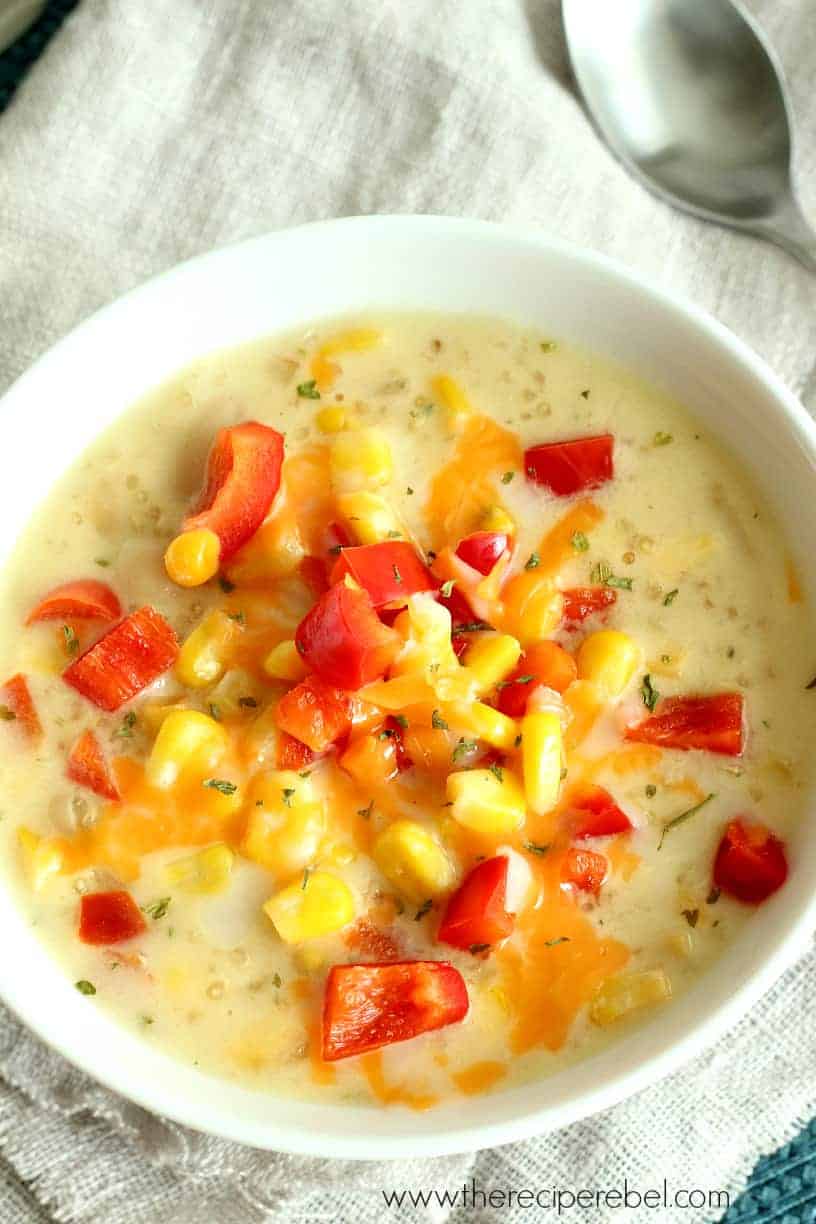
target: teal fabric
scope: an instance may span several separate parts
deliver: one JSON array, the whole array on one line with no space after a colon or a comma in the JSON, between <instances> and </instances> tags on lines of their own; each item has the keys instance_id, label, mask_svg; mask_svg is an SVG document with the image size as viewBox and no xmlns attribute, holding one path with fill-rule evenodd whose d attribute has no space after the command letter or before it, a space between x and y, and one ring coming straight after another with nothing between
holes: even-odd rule
<instances>
[{"instance_id":1,"label":"teal fabric","mask_svg":"<svg viewBox=\"0 0 816 1224\"><path fill-rule=\"evenodd\" d=\"M788 1144L757 1164L745 1192L724 1217L722 1224L816 1224L816 1118ZM42 16L34 25L0 56L0 113L5 109L28 68L38 57L68 15L77 7L79 0L50 0Z\"/></svg>"}]
</instances>

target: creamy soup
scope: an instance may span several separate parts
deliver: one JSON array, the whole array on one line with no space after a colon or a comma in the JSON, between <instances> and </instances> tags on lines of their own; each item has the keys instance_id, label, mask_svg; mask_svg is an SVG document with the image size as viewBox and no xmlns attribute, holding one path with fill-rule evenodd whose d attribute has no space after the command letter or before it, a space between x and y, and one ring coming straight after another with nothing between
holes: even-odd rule
<instances>
[{"instance_id":1,"label":"creamy soup","mask_svg":"<svg viewBox=\"0 0 816 1224\"><path fill-rule=\"evenodd\" d=\"M785 836L799 818L809 782L811 679L816 657L807 611L780 529L748 477L684 409L606 361L501 321L429 315L334 321L204 358L137 404L84 454L36 513L4 575L0 633L0 746L3 858L22 907L79 991L148 1041L211 1073L279 1094L418 1107L552 1073L629 1032L697 981L787 876Z\"/></svg>"}]
</instances>

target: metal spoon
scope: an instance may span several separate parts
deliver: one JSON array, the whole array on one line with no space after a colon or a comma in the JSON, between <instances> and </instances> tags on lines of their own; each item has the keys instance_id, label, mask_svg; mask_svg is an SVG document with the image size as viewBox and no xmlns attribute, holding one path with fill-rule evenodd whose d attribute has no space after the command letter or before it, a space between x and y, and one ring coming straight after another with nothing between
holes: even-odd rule
<instances>
[{"instance_id":1,"label":"metal spoon","mask_svg":"<svg viewBox=\"0 0 816 1224\"><path fill-rule=\"evenodd\" d=\"M810 270L816 272L816 232L804 217L796 195L791 172L792 120L787 90L779 64L754 22L730 0L562 0L563 17L573 70L590 114L613 151L644 185L676 206L707 220L759 235L782 246Z\"/></svg>"}]
</instances>

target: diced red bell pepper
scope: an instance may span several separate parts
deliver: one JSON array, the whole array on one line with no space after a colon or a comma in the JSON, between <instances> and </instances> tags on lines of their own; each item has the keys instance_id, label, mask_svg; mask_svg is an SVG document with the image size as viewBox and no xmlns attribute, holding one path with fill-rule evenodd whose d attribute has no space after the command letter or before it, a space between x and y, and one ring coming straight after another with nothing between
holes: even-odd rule
<instances>
[{"instance_id":1,"label":"diced red bell pepper","mask_svg":"<svg viewBox=\"0 0 816 1224\"><path fill-rule=\"evenodd\" d=\"M608 862L604 855L586 849L570 848L563 861L561 875L562 883L598 895L608 870Z\"/></svg>"},{"instance_id":2,"label":"diced red bell pepper","mask_svg":"<svg viewBox=\"0 0 816 1224\"><path fill-rule=\"evenodd\" d=\"M406 603L409 596L419 592L435 590L438 584L411 544L397 540L346 548L341 551L332 571L331 583L339 583L347 573L369 594L373 606L378 609L392 603Z\"/></svg>"},{"instance_id":3,"label":"diced red bell pepper","mask_svg":"<svg viewBox=\"0 0 816 1224\"><path fill-rule=\"evenodd\" d=\"M601 786L591 785L583 788L570 799L571 825L571 833L576 840L613 835L631 830L632 824L628 817L615 802L611 794Z\"/></svg>"},{"instance_id":4,"label":"diced red bell pepper","mask_svg":"<svg viewBox=\"0 0 816 1224\"><path fill-rule=\"evenodd\" d=\"M717 888L744 903L756 905L764 901L784 884L788 873L788 868L784 843L762 824L747 824L737 818L729 823L717 850L713 870L713 880Z\"/></svg>"},{"instance_id":5,"label":"diced red bell pepper","mask_svg":"<svg viewBox=\"0 0 816 1224\"><path fill-rule=\"evenodd\" d=\"M321 597L329 587L330 583L326 565L318 556L306 556L301 560L298 570L300 577L310 589L316 600Z\"/></svg>"},{"instance_id":6,"label":"diced red bell pepper","mask_svg":"<svg viewBox=\"0 0 816 1224\"><path fill-rule=\"evenodd\" d=\"M125 941L144 933L146 926L142 913L130 893L123 889L105 892L89 893L81 896L80 907L79 938L84 943L95 945L108 945Z\"/></svg>"},{"instance_id":7,"label":"diced red bell pepper","mask_svg":"<svg viewBox=\"0 0 816 1224\"><path fill-rule=\"evenodd\" d=\"M26 738L33 742L38 741L42 734L42 726L34 704L26 678L18 673L7 681L0 689L0 715L3 721L13 722L24 734Z\"/></svg>"},{"instance_id":8,"label":"diced red bell pepper","mask_svg":"<svg viewBox=\"0 0 816 1224\"><path fill-rule=\"evenodd\" d=\"M284 450L284 437L277 431L254 420L221 430L217 433L208 457L205 487L195 510L184 519L184 531L208 529L217 534L221 542L220 559L224 564L252 537L263 522L279 489Z\"/></svg>"},{"instance_id":9,"label":"diced red bell pepper","mask_svg":"<svg viewBox=\"0 0 816 1224\"><path fill-rule=\"evenodd\" d=\"M41 621L57 619L65 621L91 619L106 621L117 621L121 615L121 606L118 597L109 585L94 578L65 583L53 589L35 606L26 619L26 625Z\"/></svg>"},{"instance_id":10,"label":"diced red bell pepper","mask_svg":"<svg viewBox=\"0 0 816 1224\"><path fill-rule=\"evenodd\" d=\"M514 916L506 911L506 893L509 860L504 854L478 863L468 874L458 889L450 898L437 935L438 940L460 949L471 949L496 944L510 935L514 924Z\"/></svg>"},{"instance_id":11,"label":"diced red bell pepper","mask_svg":"<svg viewBox=\"0 0 816 1224\"><path fill-rule=\"evenodd\" d=\"M485 576L490 573L505 550L510 547L510 537L505 533L481 531L471 534L460 541L456 549L456 555L467 564Z\"/></svg>"},{"instance_id":12,"label":"diced red bell pepper","mask_svg":"<svg viewBox=\"0 0 816 1224\"><path fill-rule=\"evenodd\" d=\"M573 657L556 642L546 639L531 646L521 657L515 669L501 685L498 691L498 708L508 716L516 718L523 716L530 695L538 685L544 685L562 694L577 677L577 666Z\"/></svg>"},{"instance_id":13,"label":"diced red bell pepper","mask_svg":"<svg viewBox=\"0 0 816 1224\"><path fill-rule=\"evenodd\" d=\"M88 650L78 657L63 673L63 679L85 697L106 711L114 711L152 683L174 664L179 648L176 634L168 622L153 607L145 606L132 614L108 632Z\"/></svg>"},{"instance_id":14,"label":"diced red bell pepper","mask_svg":"<svg viewBox=\"0 0 816 1224\"><path fill-rule=\"evenodd\" d=\"M308 747L314 754L323 752L349 732L352 726L352 704L348 695L340 689L326 683L317 676L308 676L280 699L275 714L276 723L281 730Z\"/></svg>"},{"instance_id":15,"label":"diced red bell pepper","mask_svg":"<svg viewBox=\"0 0 816 1224\"><path fill-rule=\"evenodd\" d=\"M614 589L603 586L590 586L567 589L563 591L563 621L568 626L578 624L592 615L605 613L617 601L617 593Z\"/></svg>"},{"instance_id":16,"label":"diced red bell pepper","mask_svg":"<svg viewBox=\"0 0 816 1224\"><path fill-rule=\"evenodd\" d=\"M461 974L447 962L423 961L404 961L385 963L337 965L330 970L325 989L322 1028L322 1056L325 1061L335 1061L418 1036L463 1020L468 1010L467 990Z\"/></svg>"},{"instance_id":17,"label":"diced red bell pepper","mask_svg":"<svg viewBox=\"0 0 816 1224\"><path fill-rule=\"evenodd\" d=\"M555 495L566 496L599 486L613 477L613 437L610 433L560 442L537 445L526 450L524 458L526 474L533 483L548 487Z\"/></svg>"},{"instance_id":18,"label":"diced red bell pepper","mask_svg":"<svg viewBox=\"0 0 816 1224\"><path fill-rule=\"evenodd\" d=\"M452 628L454 637L459 626L473 623L479 619L474 612L467 599L455 585L449 595L438 594L438 600L449 612L451 616Z\"/></svg>"},{"instance_id":19,"label":"diced red bell pepper","mask_svg":"<svg viewBox=\"0 0 816 1224\"><path fill-rule=\"evenodd\" d=\"M347 690L354 690L382 676L400 648L401 639L398 633L380 622L366 591L350 587L341 581L326 592L301 622L295 634L296 646L306 665L328 683Z\"/></svg>"},{"instance_id":20,"label":"diced red bell pepper","mask_svg":"<svg viewBox=\"0 0 816 1224\"><path fill-rule=\"evenodd\" d=\"M298 771L307 767L315 758L315 752L307 745L287 732L280 730L278 739L276 754L276 769Z\"/></svg>"},{"instance_id":21,"label":"diced red bell pepper","mask_svg":"<svg viewBox=\"0 0 816 1224\"><path fill-rule=\"evenodd\" d=\"M87 729L72 748L67 763L67 776L79 785L86 787L101 797L115 801L119 800L121 796L97 737L92 730Z\"/></svg>"},{"instance_id":22,"label":"diced red bell pepper","mask_svg":"<svg viewBox=\"0 0 816 1224\"><path fill-rule=\"evenodd\" d=\"M626 729L625 736L627 740L683 750L701 749L724 755L739 756L743 750L743 697L736 692L702 696L672 697L661 701L655 713L641 722Z\"/></svg>"}]
</instances>

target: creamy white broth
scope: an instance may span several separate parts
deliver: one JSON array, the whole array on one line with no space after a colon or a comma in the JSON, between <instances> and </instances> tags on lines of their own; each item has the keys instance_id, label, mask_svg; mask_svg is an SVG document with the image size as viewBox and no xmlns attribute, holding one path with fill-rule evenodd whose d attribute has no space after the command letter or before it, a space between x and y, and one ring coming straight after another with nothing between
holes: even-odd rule
<instances>
[{"instance_id":1,"label":"creamy white broth","mask_svg":"<svg viewBox=\"0 0 816 1224\"><path fill-rule=\"evenodd\" d=\"M807 606L790 598L787 554L780 528L746 474L684 409L609 362L500 321L441 316L380 316L370 320L334 321L204 358L135 405L74 465L35 514L6 570L0 616L0 677L25 672L46 734L38 750L23 752L14 725L0 725L0 760L4 781L0 830L9 885L70 978L95 985L87 1006L103 1006L147 1039L208 1071L272 1092L369 1101L404 1087L403 1100L418 1107L489 1082L491 1074L456 1080L476 1064L497 1064L498 1086L559 1069L618 1038L655 1013L647 1009L602 1029L579 1007L559 1049L538 1045L519 1056L509 1045L507 984L496 956L483 959L432 942L435 917L417 919L410 901L392 925L407 957L447 959L463 972L472 1004L466 1021L382 1051L380 1083L351 1058L325 1076L310 1055L316 1021L316 995L303 986L335 962L355 959L339 934L291 948L280 941L260 905L282 882L238 854L228 890L220 895L189 895L167 884L165 865L196 850L183 844L147 854L126 886L143 907L172 898L144 936L112 949L84 946L76 937L77 890L116 886L108 866L54 877L38 892L30 888L18 845L18 827L61 837L98 819L105 803L65 780L65 756L81 730L92 726L110 754L145 755L153 738L138 719L127 728L123 714L105 715L59 680L66 658L58 622L21 628L27 612L47 590L70 578L94 576L112 584L127 611L151 602L183 637L224 595L216 583L184 592L166 577L161 558L201 483L207 452L216 429L253 418L286 433L287 454L312 441L328 442L316 423L320 409L339 403L363 426L377 425L390 443L396 471L384 494L420 542L430 546L425 510L432 476L451 456L454 444L445 411L434 399L430 379L441 372L458 380L475 408L516 432L523 445L609 431L615 436L615 479L590 494L606 516L560 574L562 586L585 585L600 561L631 582L604 620L642 645L644 664L619 703L605 712L578 751L583 762L601 756L619 742L622 714L641 715L640 678L647 670L662 695L734 690L745 694L749 734L743 758L664 751L658 769L598 775L637 826L625 841L636 867L617 860L597 902L587 897L578 903L599 934L629 946L627 972L662 967L676 997L706 971L747 920L762 922L762 914L724 896L710 904L712 859L725 825L736 815L760 821L783 837L801 817L810 775L812 693L805 692L816 658ZM496 493L517 524L516 557L527 558L570 504L528 484L520 471ZM341 357L337 384L318 401L297 395L320 341L361 322L383 332L379 346ZM332 867L353 889L362 911L384 882L366 853ZM710 802L660 839L664 824L696 802L682 787L690 781ZM280 690L244 676L236 682L263 708ZM147 696L175 698L182 690L170 674ZM558 638L573 649L588 629ZM435 827L438 810L412 813ZM291 628L307 608L294 603Z\"/></svg>"}]
</instances>

